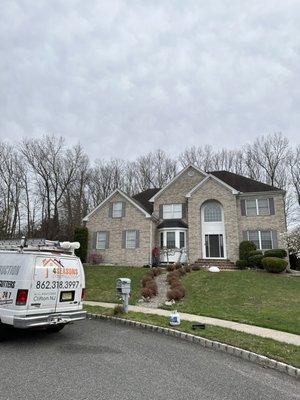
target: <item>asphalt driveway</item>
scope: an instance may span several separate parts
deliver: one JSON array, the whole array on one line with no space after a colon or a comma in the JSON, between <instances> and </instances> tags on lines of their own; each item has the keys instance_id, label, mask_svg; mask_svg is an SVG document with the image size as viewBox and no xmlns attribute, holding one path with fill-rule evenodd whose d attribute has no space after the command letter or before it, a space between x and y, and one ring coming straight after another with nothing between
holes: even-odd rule
<instances>
[{"instance_id":1,"label":"asphalt driveway","mask_svg":"<svg viewBox=\"0 0 300 400\"><path fill-rule=\"evenodd\" d=\"M163 399L218 399L227 400L266 399L279 400L300 399L300 383L294 379L276 371L270 370L232 356L177 339L154 333L121 326L108 321L88 320L67 327L57 334L15 332L4 342L0 343L1 374L0 379L0 400L61 399L67 400L100 399L156 400Z\"/></svg>"}]
</instances>

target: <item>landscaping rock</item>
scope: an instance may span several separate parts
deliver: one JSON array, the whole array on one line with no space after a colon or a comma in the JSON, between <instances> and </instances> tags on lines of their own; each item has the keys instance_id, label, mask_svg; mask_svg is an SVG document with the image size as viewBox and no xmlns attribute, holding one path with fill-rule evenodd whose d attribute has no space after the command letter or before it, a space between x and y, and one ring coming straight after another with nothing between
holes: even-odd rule
<instances>
[{"instance_id":1,"label":"landscaping rock","mask_svg":"<svg viewBox=\"0 0 300 400\"><path fill-rule=\"evenodd\" d=\"M213 272L220 272L220 269L216 266L212 266L208 268L208 271Z\"/></svg>"}]
</instances>

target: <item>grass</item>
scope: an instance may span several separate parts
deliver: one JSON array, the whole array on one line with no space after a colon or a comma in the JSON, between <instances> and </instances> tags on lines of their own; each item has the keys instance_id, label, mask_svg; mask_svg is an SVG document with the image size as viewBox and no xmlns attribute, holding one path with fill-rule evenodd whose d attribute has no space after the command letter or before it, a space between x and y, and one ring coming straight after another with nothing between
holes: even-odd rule
<instances>
[{"instance_id":1,"label":"grass","mask_svg":"<svg viewBox=\"0 0 300 400\"><path fill-rule=\"evenodd\" d=\"M86 299L91 301L112 302L114 303L118 301L116 294L116 279L122 277L130 278L132 290L130 300L130 304L135 304L138 298L138 294L140 287L140 281L142 277L147 271L147 269L134 267L112 266L85 266L86 288L87 288Z\"/></svg>"},{"instance_id":2,"label":"grass","mask_svg":"<svg viewBox=\"0 0 300 400\"><path fill-rule=\"evenodd\" d=\"M300 347L293 345L283 343L270 339L263 338L249 334L232 330L231 329L207 325L204 330L198 331L192 329L192 322L182 321L180 326L172 328L206 338L211 340L215 340L224 343L245 349L277 360L300 368ZM164 317L134 312L129 312L126 314L122 314L120 317L164 327L169 327L168 319ZM99 307L85 306L86 311L93 313L112 315L113 311L112 309Z\"/></svg>"},{"instance_id":3,"label":"grass","mask_svg":"<svg viewBox=\"0 0 300 400\"><path fill-rule=\"evenodd\" d=\"M186 290L186 296L183 300L176 304L176 309L180 311L198 315L208 316L271 328L283 331L300 334L300 279L290 277L286 274L273 274L262 271L249 270L233 271L225 271L218 273L212 273L201 270L188 274L182 278L182 283Z\"/></svg>"}]
</instances>

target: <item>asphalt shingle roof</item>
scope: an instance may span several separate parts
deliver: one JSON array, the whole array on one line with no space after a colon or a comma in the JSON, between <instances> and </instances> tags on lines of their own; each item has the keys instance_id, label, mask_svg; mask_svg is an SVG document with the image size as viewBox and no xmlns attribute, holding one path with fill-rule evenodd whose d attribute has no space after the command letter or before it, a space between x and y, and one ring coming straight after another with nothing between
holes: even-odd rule
<instances>
[{"instance_id":1,"label":"asphalt shingle roof","mask_svg":"<svg viewBox=\"0 0 300 400\"><path fill-rule=\"evenodd\" d=\"M235 189L241 192L257 192L274 191L278 191L282 189L269 185L263 183L246 177L241 175L226 171L213 171L208 173L210 173L218 178Z\"/></svg>"},{"instance_id":2,"label":"asphalt shingle roof","mask_svg":"<svg viewBox=\"0 0 300 400\"><path fill-rule=\"evenodd\" d=\"M151 188L132 196L132 199L135 201L143 208L149 213L152 214L153 210L153 203L150 203L149 200L150 199L161 189L159 188Z\"/></svg>"},{"instance_id":3,"label":"asphalt shingle roof","mask_svg":"<svg viewBox=\"0 0 300 400\"><path fill-rule=\"evenodd\" d=\"M180 219L167 219L163 221L157 226L158 229L167 228L187 228L188 226L187 224Z\"/></svg>"}]
</instances>

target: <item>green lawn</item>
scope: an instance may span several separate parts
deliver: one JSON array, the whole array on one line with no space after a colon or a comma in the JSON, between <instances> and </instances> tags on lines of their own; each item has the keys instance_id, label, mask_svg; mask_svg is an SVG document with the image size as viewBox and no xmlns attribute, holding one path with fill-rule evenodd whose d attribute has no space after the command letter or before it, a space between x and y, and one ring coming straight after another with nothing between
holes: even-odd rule
<instances>
[{"instance_id":1,"label":"green lawn","mask_svg":"<svg viewBox=\"0 0 300 400\"><path fill-rule=\"evenodd\" d=\"M295 366L300 368L300 347L283 343L270 339L268 339L225 328L215 326L207 325L204 330L192 330L192 322L182 321L180 327L171 327L175 329L203 337L211 340L215 340L248 350ZM130 313L120 315L121 317L142 322L165 327L169 327L168 318L164 317L133 312L128 312ZM112 315L112 309L89 306L85 306L86 311L93 313Z\"/></svg>"},{"instance_id":2,"label":"green lawn","mask_svg":"<svg viewBox=\"0 0 300 400\"><path fill-rule=\"evenodd\" d=\"M130 304L136 304L138 294L140 287L140 282L141 278L148 270L144 268L115 266L85 266L86 287L87 289L86 300L108 302L117 302L116 291L116 279L122 277L130 278L132 281L132 291L130 300Z\"/></svg>"},{"instance_id":3,"label":"green lawn","mask_svg":"<svg viewBox=\"0 0 300 400\"><path fill-rule=\"evenodd\" d=\"M205 271L195 271L186 275L182 278L182 282L186 290L186 297L176 305L176 309L180 311L195 314L208 316L262 326L293 333L300 334L300 279L295 277L290 277L286 274L271 274L263 271L247 270L239 271L225 271L218 273L212 273Z\"/></svg>"}]
</instances>

